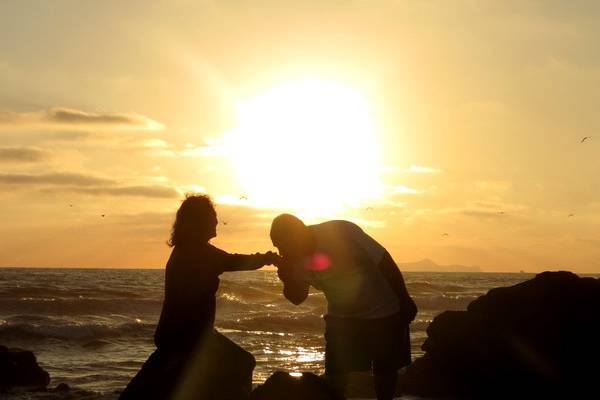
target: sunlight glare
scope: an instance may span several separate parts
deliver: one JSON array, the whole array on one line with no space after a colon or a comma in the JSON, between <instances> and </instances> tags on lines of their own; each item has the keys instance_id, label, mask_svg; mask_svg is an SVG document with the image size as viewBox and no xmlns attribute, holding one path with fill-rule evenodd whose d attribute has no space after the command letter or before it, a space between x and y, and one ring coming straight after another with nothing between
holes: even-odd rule
<instances>
[{"instance_id":1,"label":"sunlight glare","mask_svg":"<svg viewBox=\"0 0 600 400\"><path fill-rule=\"evenodd\" d=\"M274 88L257 97L239 103L237 109L238 126L224 134L226 153L244 190L253 204L257 206L290 209L306 216L331 216L338 212L379 196L381 189L378 173L378 155L377 142L367 102L357 91L346 85L329 81L308 80L289 83Z\"/></svg>"}]
</instances>

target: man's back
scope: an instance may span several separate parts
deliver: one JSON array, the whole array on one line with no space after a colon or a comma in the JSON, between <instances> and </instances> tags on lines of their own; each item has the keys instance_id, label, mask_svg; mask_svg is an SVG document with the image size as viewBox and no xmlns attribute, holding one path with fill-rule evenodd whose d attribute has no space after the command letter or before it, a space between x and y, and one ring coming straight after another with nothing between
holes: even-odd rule
<instances>
[{"instance_id":1,"label":"man's back","mask_svg":"<svg viewBox=\"0 0 600 400\"><path fill-rule=\"evenodd\" d=\"M379 271L377 267L386 252L384 248L368 235L358 226L348 221L336 220L314 225L308 226L314 240L315 252L312 258L307 265L307 279L315 287L323 291L328 301L328 315L340 317L363 318L379 318L391 315L399 311L397 297L389 285Z\"/></svg>"}]
</instances>

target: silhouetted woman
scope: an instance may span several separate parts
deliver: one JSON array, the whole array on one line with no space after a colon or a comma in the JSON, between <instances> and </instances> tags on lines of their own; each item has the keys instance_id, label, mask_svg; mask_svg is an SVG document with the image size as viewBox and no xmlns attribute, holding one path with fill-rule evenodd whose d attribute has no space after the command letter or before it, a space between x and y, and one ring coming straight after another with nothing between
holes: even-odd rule
<instances>
[{"instance_id":1,"label":"silhouetted woman","mask_svg":"<svg viewBox=\"0 0 600 400\"><path fill-rule=\"evenodd\" d=\"M121 395L121 399L133 399L144 398L161 399L174 397L183 398L228 398L224 393L215 393L214 385L225 384L233 391L232 385L241 380L246 391L251 391L251 373L255 364L254 357L214 330L216 301L215 295L219 285L219 274L228 271L254 270L275 262L279 256L271 252L251 255L230 254L210 244L209 239L216 237L217 215L210 198L204 195L188 195L177 212L169 244L173 249L166 266L165 281L165 293L162 311L154 338L157 348Z\"/></svg>"}]
</instances>

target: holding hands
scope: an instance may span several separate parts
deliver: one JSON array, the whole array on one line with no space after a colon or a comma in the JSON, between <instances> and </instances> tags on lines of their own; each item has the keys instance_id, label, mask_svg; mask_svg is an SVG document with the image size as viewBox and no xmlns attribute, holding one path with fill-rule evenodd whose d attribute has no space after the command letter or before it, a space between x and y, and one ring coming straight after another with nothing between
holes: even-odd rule
<instances>
[{"instance_id":1,"label":"holding hands","mask_svg":"<svg viewBox=\"0 0 600 400\"><path fill-rule=\"evenodd\" d=\"M282 257L278 254L271 251L264 253L258 253L262 258L263 265L273 265L277 267L277 273L280 280L285 283L295 282L303 278L303 271L301 267L301 263L296 262Z\"/></svg>"},{"instance_id":2,"label":"holding hands","mask_svg":"<svg viewBox=\"0 0 600 400\"><path fill-rule=\"evenodd\" d=\"M267 252L263 254L262 253L264 265L274 265L278 267L283 262L283 258L278 255L277 253L270 251Z\"/></svg>"}]
</instances>

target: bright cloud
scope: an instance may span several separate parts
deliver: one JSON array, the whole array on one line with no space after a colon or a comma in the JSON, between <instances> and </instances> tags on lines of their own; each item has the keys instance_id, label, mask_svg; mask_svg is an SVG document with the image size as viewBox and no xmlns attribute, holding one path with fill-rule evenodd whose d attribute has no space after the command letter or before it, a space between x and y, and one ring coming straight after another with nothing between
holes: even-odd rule
<instances>
[{"instance_id":1,"label":"bright cloud","mask_svg":"<svg viewBox=\"0 0 600 400\"><path fill-rule=\"evenodd\" d=\"M424 190L412 188L404 185L397 185L392 188L394 194L399 194L414 195L423 194Z\"/></svg>"},{"instance_id":2,"label":"bright cloud","mask_svg":"<svg viewBox=\"0 0 600 400\"><path fill-rule=\"evenodd\" d=\"M413 173L427 174L438 173L442 172L441 169L430 167L415 165L411 165L408 170L408 172Z\"/></svg>"}]
</instances>

